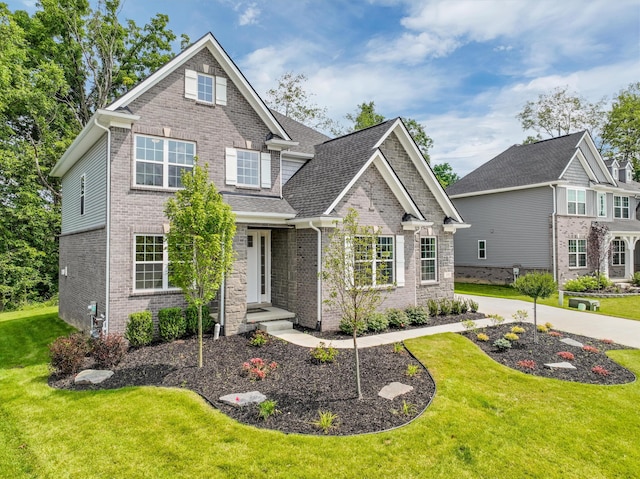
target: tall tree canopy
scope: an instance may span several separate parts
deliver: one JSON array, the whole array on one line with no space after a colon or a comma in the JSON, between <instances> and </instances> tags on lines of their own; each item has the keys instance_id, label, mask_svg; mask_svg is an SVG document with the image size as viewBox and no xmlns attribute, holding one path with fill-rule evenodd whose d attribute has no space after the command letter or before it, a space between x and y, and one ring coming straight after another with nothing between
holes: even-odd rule
<instances>
[{"instance_id":1,"label":"tall tree canopy","mask_svg":"<svg viewBox=\"0 0 640 479\"><path fill-rule=\"evenodd\" d=\"M627 89L622 90L614 100L611 109L608 113L602 136L605 145L608 149L607 154L632 162L634 169L635 180L640 182L640 81L629 85Z\"/></svg>"},{"instance_id":2,"label":"tall tree canopy","mask_svg":"<svg viewBox=\"0 0 640 479\"><path fill-rule=\"evenodd\" d=\"M355 112L346 115L346 119L353 123L351 131L357 131L376 125L385 121L385 116L378 114L375 110L375 104L373 100L369 102L363 102L357 106Z\"/></svg>"}]
</instances>

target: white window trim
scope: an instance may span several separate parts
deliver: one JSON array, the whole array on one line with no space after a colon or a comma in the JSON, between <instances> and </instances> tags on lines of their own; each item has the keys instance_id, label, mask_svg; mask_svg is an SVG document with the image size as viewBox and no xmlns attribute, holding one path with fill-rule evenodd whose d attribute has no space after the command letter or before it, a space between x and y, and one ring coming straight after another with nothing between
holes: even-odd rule
<instances>
[{"instance_id":1,"label":"white window trim","mask_svg":"<svg viewBox=\"0 0 640 479\"><path fill-rule=\"evenodd\" d=\"M631 204L629 196L623 196L615 195L613 203L613 217L616 219L631 219L631 211L630 204ZM616 207L616 197L620 199L620 206ZM627 206L622 206L622 200L626 198L627 202ZM617 207L620 211L620 216L616 216L616 209ZM623 211L627 211L627 217L623 216Z\"/></svg>"},{"instance_id":2,"label":"white window trim","mask_svg":"<svg viewBox=\"0 0 640 479\"><path fill-rule=\"evenodd\" d=\"M438 241L436 236L421 236L420 239L420 276L421 284L430 284L437 283L439 280L438 255ZM435 258L423 258L422 253L422 239L434 239L434 246ZM429 279L425 280L422 276L422 267L424 261L434 261L434 279Z\"/></svg>"},{"instance_id":3,"label":"white window trim","mask_svg":"<svg viewBox=\"0 0 640 479\"><path fill-rule=\"evenodd\" d=\"M194 152L194 159L197 155L197 142L174 138L164 137L142 134L135 134L133 144L133 155L132 188L139 189L159 190L168 191L177 191L183 189L182 187L172 187L168 186L169 178L169 142L171 141L192 144ZM159 164L161 163L144 160L138 160L136 151L137 149L137 137L142 137L156 139L163 142L163 159L162 163L163 171L163 186L138 184L137 181L137 165L138 161L144 163ZM173 165L181 167L187 167L190 165ZM195 160L191 167L192 171L195 164Z\"/></svg>"},{"instance_id":4,"label":"white window trim","mask_svg":"<svg viewBox=\"0 0 640 479\"><path fill-rule=\"evenodd\" d=\"M597 195L597 216L600 217L607 217L607 194L602 192L598 192ZM603 206L604 210L604 214L601 214L601 212L600 205L601 207L600 200L602 197L604 200Z\"/></svg>"},{"instance_id":5,"label":"white window trim","mask_svg":"<svg viewBox=\"0 0 640 479\"><path fill-rule=\"evenodd\" d=\"M626 262L626 245L623 239L613 239L612 242L612 266L625 266ZM618 256L618 262L615 261L616 253ZM616 244L618 245L618 249L616 251Z\"/></svg>"},{"instance_id":6,"label":"white window trim","mask_svg":"<svg viewBox=\"0 0 640 479\"><path fill-rule=\"evenodd\" d=\"M197 72L197 79L196 96L197 102L201 103L210 104L215 104L216 94L216 78L215 76L199 72ZM200 81L200 77L207 78L211 79L211 101L200 98L200 92L199 87Z\"/></svg>"},{"instance_id":7,"label":"white window trim","mask_svg":"<svg viewBox=\"0 0 640 479\"><path fill-rule=\"evenodd\" d=\"M154 233L135 233L133 236L132 246L133 252L133 294L155 294L169 292L180 291L180 288L169 286L168 265L169 267L168 250L166 236L162 234ZM158 288L152 288L140 289L136 288L136 267L138 263L136 260L136 238L141 236L162 236L163 238L162 283L163 281L162 289ZM144 265L144 262L139 263Z\"/></svg>"},{"instance_id":8,"label":"white window trim","mask_svg":"<svg viewBox=\"0 0 640 479\"><path fill-rule=\"evenodd\" d=\"M227 147L225 150L225 184L229 185L233 185L239 188L252 189L256 190L263 189L269 189L272 187L271 178L271 153L245 148L235 148ZM238 172L238 151L248 152L257 156L257 162L258 176L256 184L240 183Z\"/></svg>"},{"instance_id":9,"label":"white window trim","mask_svg":"<svg viewBox=\"0 0 640 479\"><path fill-rule=\"evenodd\" d=\"M588 267L587 246L587 239L569 239L567 244L568 252L568 259L569 269L573 270L576 269L585 269ZM578 242L584 242L585 247L584 252L578 252ZM570 252L570 245L571 241L576 241L576 252ZM570 259L572 255L576 255L576 266L570 266ZM580 262L579 260L581 255L584 255L585 261L585 265L580 267Z\"/></svg>"},{"instance_id":10,"label":"white window trim","mask_svg":"<svg viewBox=\"0 0 640 479\"><path fill-rule=\"evenodd\" d=\"M227 78L213 75L208 73L200 72L194 70L186 69L185 72L184 94L185 98L192 100L205 105L216 105L227 106ZM198 83L199 77L206 77L212 79L212 100L210 101L199 98L199 94Z\"/></svg>"},{"instance_id":11,"label":"white window trim","mask_svg":"<svg viewBox=\"0 0 640 479\"><path fill-rule=\"evenodd\" d=\"M479 260L486 260L487 258L487 244L486 240L478 240L477 243L477 255ZM484 257L481 257L480 252L483 251L484 253ZM481 249L480 243L483 243L483 247Z\"/></svg>"},{"instance_id":12,"label":"white window trim","mask_svg":"<svg viewBox=\"0 0 640 479\"><path fill-rule=\"evenodd\" d=\"M397 264L396 260L397 254L397 236L391 235L378 235L378 238L391 238L392 244L392 256L391 260L388 259L378 259L378 243L376 242L373 246L373 258L365 261L367 262L372 261L372 286L378 288L387 288L391 286L397 286L396 281L397 273L396 268ZM380 284L378 284L376 275L378 263L385 263L392 260L393 265L391 269L392 273L392 278L387 278L388 282ZM353 258L354 250L351 254ZM354 259L354 265L356 262L354 257ZM366 262L364 261L358 261L361 262Z\"/></svg>"},{"instance_id":13,"label":"white window trim","mask_svg":"<svg viewBox=\"0 0 640 479\"><path fill-rule=\"evenodd\" d=\"M86 213L86 175L84 172L80 177L80 216L84 216Z\"/></svg>"},{"instance_id":14,"label":"white window trim","mask_svg":"<svg viewBox=\"0 0 640 479\"><path fill-rule=\"evenodd\" d=\"M567 188L567 215L574 216L586 216L587 212L587 197L585 189L577 188ZM569 191L576 191L576 201L574 202L569 200ZM575 203L575 207L576 213L569 213L569 204ZM581 192L584 194L584 202L578 201L578 193ZM579 210L578 205L584 203L584 213L580 213Z\"/></svg>"}]
</instances>

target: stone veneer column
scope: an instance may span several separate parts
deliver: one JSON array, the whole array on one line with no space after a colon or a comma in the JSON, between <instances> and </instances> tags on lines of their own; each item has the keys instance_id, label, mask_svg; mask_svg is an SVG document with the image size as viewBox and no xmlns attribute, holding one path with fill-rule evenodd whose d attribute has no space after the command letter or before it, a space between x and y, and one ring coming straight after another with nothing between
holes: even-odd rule
<instances>
[{"instance_id":1,"label":"stone veneer column","mask_svg":"<svg viewBox=\"0 0 640 479\"><path fill-rule=\"evenodd\" d=\"M233 247L236 255L233 266L232 272L226 276L225 287L226 285L225 298L225 316L224 335L233 335L247 331L246 320L246 314L247 288L246 283L247 261L246 243L247 231L246 225L238 224L233 244Z\"/></svg>"}]
</instances>

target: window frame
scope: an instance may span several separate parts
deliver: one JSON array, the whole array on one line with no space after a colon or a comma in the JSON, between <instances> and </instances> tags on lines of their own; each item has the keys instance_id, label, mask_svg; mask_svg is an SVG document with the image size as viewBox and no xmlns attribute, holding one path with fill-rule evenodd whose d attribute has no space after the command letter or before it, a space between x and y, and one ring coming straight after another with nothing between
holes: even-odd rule
<instances>
[{"instance_id":1,"label":"window frame","mask_svg":"<svg viewBox=\"0 0 640 479\"><path fill-rule=\"evenodd\" d=\"M257 150L253 150L247 149L236 148L236 186L242 187L253 188L261 188L261 152ZM256 179L256 183L247 183L240 180L241 176L240 171L241 167L239 162L248 160L244 159L240 159L241 153L245 153L256 157L255 161ZM243 179L247 175L242 175Z\"/></svg>"},{"instance_id":2,"label":"window frame","mask_svg":"<svg viewBox=\"0 0 640 479\"><path fill-rule=\"evenodd\" d=\"M141 294L158 293L172 291L179 291L180 289L170 284L169 279L169 259L166 235L155 233L135 233L133 240L133 292L136 294ZM161 264L162 268L161 272L162 276L162 288L138 288L137 283L138 265L143 265L146 264ZM138 261L137 256L138 253L137 248L138 244L137 239L147 237L162 238L162 261ZM147 253L145 250L141 253Z\"/></svg>"},{"instance_id":3,"label":"window frame","mask_svg":"<svg viewBox=\"0 0 640 479\"><path fill-rule=\"evenodd\" d=\"M420 238L420 275L421 283L433 283L438 281L438 242L436 236L424 236ZM433 278L429 278L425 279L424 272L425 264L433 264ZM426 240L433 243L431 252L433 253L433 257L425 257L424 253L429 251L424 248Z\"/></svg>"},{"instance_id":4,"label":"window frame","mask_svg":"<svg viewBox=\"0 0 640 479\"><path fill-rule=\"evenodd\" d=\"M604 192L598 192L597 195L597 216L600 217L607 217L607 194ZM603 199L602 203L601 199Z\"/></svg>"},{"instance_id":5,"label":"window frame","mask_svg":"<svg viewBox=\"0 0 640 479\"><path fill-rule=\"evenodd\" d=\"M586 216L587 212L586 203L587 205L586 193L586 189L574 188L567 188L567 214L573 216ZM575 193L575 200L571 201L570 197L572 192ZM574 204L575 212L572 213L570 210L570 205ZM584 212L580 213L579 205L584 205ZM580 201L579 196L581 193L583 197L583 201Z\"/></svg>"},{"instance_id":6,"label":"window frame","mask_svg":"<svg viewBox=\"0 0 640 479\"><path fill-rule=\"evenodd\" d=\"M479 260L486 260L487 258L487 244L486 240L482 239L477 241L477 255ZM482 247L481 245L482 242Z\"/></svg>"},{"instance_id":7,"label":"window frame","mask_svg":"<svg viewBox=\"0 0 640 479\"><path fill-rule=\"evenodd\" d=\"M614 238L611 245L612 259L612 266L626 266L626 245L624 240L618 238Z\"/></svg>"},{"instance_id":8,"label":"window frame","mask_svg":"<svg viewBox=\"0 0 640 479\"><path fill-rule=\"evenodd\" d=\"M372 278L368 286L379 287L387 287L395 285L396 267L396 239L394 235L378 235L376 242L367 247L373 247L373 253L370 259L357 259L357 246L365 244L355 240L353 247L353 266L355 271L357 263L365 264L369 262ZM382 283L378 283L377 273L380 265L384 264L388 268L390 262L390 274L386 277L386 282ZM391 245L390 256L383 256L380 239L389 240ZM358 235L357 238L363 238ZM388 249L385 253L389 253Z\"/></svg>"},{"instance_id":9,"label":"window frame","mask_svg":"<svg viewBox=\"0 0 640 479\"><path fill-rule=\"evenodd\" d=\"M215 90L216 86L216 80L215 76L199 72L197 72L197 83L196 98L198 102L209 104L215 104L216 94ZM201 97L201 88L200 90L201 82L201 78L206 79L211 81L211 100L206 99Z\"/></svg>"},{"instance_id":10,"label":"window frame","mask_svg":"<svg viewBox=\"0 0 640 479\"><path fill-rule=\"evenodd\" d=\"M614 218L619 219L630 219L631 216L630 211L630 198L627 196L618 195L614 195L613 202ZM620 205L616 207L616 199L620 200ZM623 206L623 199L626 199L626 206ZM626 210L626 216L623 215Z\"/></svg>"},{"instance_id":11,"label":"window frame","mask_svg":"<svg viewBox=\"0 0 640 479\"><path fill-rule=\"evenodd\" d=\"M581 239L575 238L568 240L568 261L569 269L583 269L587 268L587 239ZM575 265L572 265L572 257L575 257ZM575 243L574 251L572 251L572 243ZM583 245L582 251L580 245ZM584 258L583 262L580 260Z\"/></svg>"},{"instance_id":12,"label":"window frame","mask_svg":"<svg viewBox=\"0 0 640 479\"><path fill-rule=\"evenodd\" d=\"M180 177L177 177L176 186L170 186L170 180L176 176L170 174L171 168L174 167L180 172L184 169L190 169L192 172L197 154L197 142L179 139L142 134L135 134L133 144L133 157L134 161L133 170L133 186L137 188L143 188L175 191L183 188ZM138 183L138 164L162 165L162 185ZM154 143L157 141L162 143L162 160L160 161L138 158L138 139L149 139ZM171 152L171 143L182 144L192 147L193 153L183 153L186 159L191 158L191 164L170 160L172 154L179 155L179 151Z\"/></svg>"}]
</instances>

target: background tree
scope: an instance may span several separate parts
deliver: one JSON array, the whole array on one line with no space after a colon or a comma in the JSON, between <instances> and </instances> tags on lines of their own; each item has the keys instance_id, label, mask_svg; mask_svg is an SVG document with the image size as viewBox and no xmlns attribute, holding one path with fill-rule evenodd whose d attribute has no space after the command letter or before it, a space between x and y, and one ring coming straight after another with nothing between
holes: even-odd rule
<instances>
[{"instance_id":1,"label":"background tree","mask_svg":"<svg viewBox=\"0 0 640 479\"><path fill-rule=\"evenodd\" d=\"M447 188L449 186L453 184L460 179L458 175L454 172L452 166L447 162L433 166L433 172L443 188Z\"/></svg>"},{"instance_id":2,"label":"background tree","mask_svg":"<svg viewBox=\"0 0 640 479\"><path fill-rule=\"evenodd\" d=\"M358 212L351 208L340 226L331 231L329 245L325 248L322 276L330 291L329 297L324 303L335 307L340 311L342 318L351 328L354 348L354 353L356 388L358 399L362 399L359 358L357 340L358 331L366 324L367 319L381 304L390 288L383 287L387 278L380 272L376 270L377 280L373 281L373 261L376 256L375 245L377 245L379 232L371 226L361 226L358 222Z\"/></svg>"},{"instance_id":3,"label":"background tree","mask_svg":"<svg viewBox=\"0 0 640 479\"><path fill-rule=\"evenodd\" d=\"M537 330L537 302L538 298L546 298L557 291L557 284L550 273L531 272L521 276L513 283L513 287L521 293L532 298L534 305L534 343L538 343Z\"/></svg>"},{"instance_id":4,"label":"background tree","mask_svg":"<svg viewBox=\"0 0 640 479\"><path fill-rule=\"evenodd\" d=\"M355 111L346 115L346 119L352 122L353 124L350 131L357 131L376 125L385 121L385 116L378 114L375 110L375 104L373 100L369 102L364 102L358 105Z\"/></svg>"},{"instance_id":5,"label":"background tree","mask_svg":"<svg viewBox=\"0 0 640 479\"><path fill-rule=\"evenodd\" d=\"M198 339L199 345L198 366L203 367L202 340L202 306L213 300L220 288L225 274L229 272L233 263L233 239L236 231L235 216L229 205L225 203L213 183L208 181L208 168L199 166L196 161L192 174L187 172L183 173L182 178L184 189L177 191L174 197L168 199L165 206L165 213L170 222L170 228L167 238L170 268L169 277L172 284L182 289L189 304L196 307L198 311Z\"/></svg>"},{"instance_id":6,"label":"background tree","mask_svg":"<svg viewBox=\"0 0 640 479\"><path fill-rule=\"evenodd\" d=\"M566 86L556 88L546 93L540 94L536 101L529 101L524 105L523 109L516 117L521 123L523 130L532 130L536 132L538 139L543 139L543 135L550 137L557 137L588 128L594 138L598 137L604 119L603 100L596 103L589 103L586 99L571 91Z\"/></svg>"},{"instance_id":7,"label":"background tree","mask_svg":"<svg viewBox=\"0 0 640 479\"><path fill-rule=\"evenodd\" d=\"M608 149L607 154L611 156L615 156L623 160L631 161L634 168L634 181L640 181L640 81L629 85L627 89L621 91L614 100L611 109L608 113L602 136L605 145Z\"/></svg>"}]
</instances>

